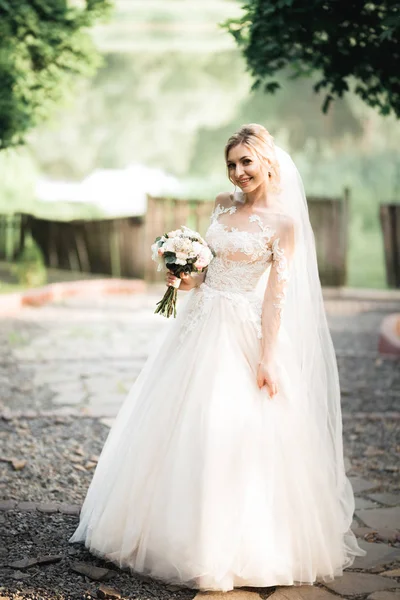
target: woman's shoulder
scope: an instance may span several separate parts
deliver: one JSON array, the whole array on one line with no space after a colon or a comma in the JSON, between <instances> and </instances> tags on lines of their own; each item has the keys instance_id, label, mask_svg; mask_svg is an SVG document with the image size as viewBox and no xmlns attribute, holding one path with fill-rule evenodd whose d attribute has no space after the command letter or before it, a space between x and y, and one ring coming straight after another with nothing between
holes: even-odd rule
<instances>
[{"instance_id":1,"label":"woman's shoulder","mask_svg":"<svg viewBox=\"0 0 400 600\"><path fill-rule=\"evenodd\" d=\"M217 193L216 199L215 197L214 208L215 208L219 205L224 208L232 207L233 203L233 196L231 193L227 192L222 192L218 194Z\"/></svg>"},{"instance_id":2,"label":"woman's shoulder","mask_svg":"<svg viewBox=\"0 0 400 600\"><path fill-rule=\"evenodd\" d=\"M290 215L283 213L276 213L275 216L274 230L274 234L273 239L286 246L291 247L295 246L296 230L295 221Z\"/></svg>"}]
</instances>

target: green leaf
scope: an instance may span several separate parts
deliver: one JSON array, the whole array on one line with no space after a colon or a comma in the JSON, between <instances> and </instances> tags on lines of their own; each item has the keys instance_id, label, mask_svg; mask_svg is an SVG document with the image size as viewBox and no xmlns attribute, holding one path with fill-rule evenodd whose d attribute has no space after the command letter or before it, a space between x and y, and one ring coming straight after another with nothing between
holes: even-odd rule
<instances>
[{"instance_id":1,"label":"green leaf","mask_svg":"<svg viewBox=\"0 0 400 600\"><path fill-rule=\"evenodd\" d=\"M323 89L330 90L323 102L322 109L325 113L334 99L345 95L349 89L347 82L351 79L356 83L356 92L366 104L378 109L383 115L393 112L400 118L400 95L398 88L400 33L400 12L395 2L388 1L377 3L366 0L340 3L340 10L334 9L335 3L319 0L247 0L240 19L225 21L224 26L243 53L249 71L253 78L252 91L259 89L262 83L265 93L273 93L280 89L269 80L282 71L291 78L318 76L319 80L314 89L318 92Z\"/></svg>"},{"instance_id":2,"label":"green leaf","mask_svg":"<svg viewBox=\"0 0 400 600\"><path fill-rule=\"evenodd\" d=\"M50 117L59 105L72 97L75 82L80 78L92 76L101 64L101 59L94 46L89 30L95 23L107 16L110 12L112 4L109 0L87 0L80 9L71 7L69 2L62 0L23 0L12 3L6 0L0 0L0 75L2 82L0 89L0 149L22 144L31 129Z\"/></svg>"}]
</instances>

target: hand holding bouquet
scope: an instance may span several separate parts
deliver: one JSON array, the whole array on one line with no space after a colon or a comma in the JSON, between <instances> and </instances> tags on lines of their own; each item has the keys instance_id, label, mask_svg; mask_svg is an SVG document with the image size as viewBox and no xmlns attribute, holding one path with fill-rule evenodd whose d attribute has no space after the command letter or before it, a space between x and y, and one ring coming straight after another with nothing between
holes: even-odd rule
<instances>
[{"instance_id":1,"label":"hand holding bouquet","mask_svg":"<svg viewBox=\"0 0 400 600\"><path fill-rule=\"evenodd\" d=\"M182 273L187 275L202 272L207 268L213 258L213 254L207 243L198 233L183 225L180 229L175 230L156 238L155 242L151 246L153 260L158 263L157 272L165 268L169 270L179 279L173 285L169 286L161 301L157 303L157 307L154 313L160 313L168 318L173 314L176 318L176 311L177 289L181 282L180 277Z\"/></svg>"}]
</instances>

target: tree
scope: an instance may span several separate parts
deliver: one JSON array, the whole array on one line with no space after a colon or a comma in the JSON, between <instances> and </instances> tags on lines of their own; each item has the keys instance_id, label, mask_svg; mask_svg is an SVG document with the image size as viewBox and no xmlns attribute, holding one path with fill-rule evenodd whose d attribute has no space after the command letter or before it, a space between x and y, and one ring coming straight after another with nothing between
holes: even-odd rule
<instances>
[{"instance_id":1,"label":"tree","mask_svg":"<svg viewBox=\"0 0 400 600\"><path fill-rule=\"evenodd\" d=\"M247 0L240 18L227 21L221 25L232 34L243 52L250 72L254 78L253 89L261 87L268 93L273 93L282 86L274 78L276 73L283 70L292 78L308 76L317 73L318 77L314 87L315 92L326 91L322 112L327 112L334 97L342 97L354 82L354 90L366 104L379 110L385 116L392 111L400 118L400 35L400 4L395 0Z\"/></svg>"},{"instance_id":2,"label":"tree","mask_svg":"<svg viewBox=\"0 0 400 600\"><path fill-rule=\"evenodd\" d=\"M46 119L52 111L72 88L72 83L77 76L89 76L93 74L100 63L100 58L95 49L89 34L88 30L94 23L108 15L112 5L110 0L0 0L0 149L23 144L27 133L39 123Z\"/></svg>"}]
</instances>

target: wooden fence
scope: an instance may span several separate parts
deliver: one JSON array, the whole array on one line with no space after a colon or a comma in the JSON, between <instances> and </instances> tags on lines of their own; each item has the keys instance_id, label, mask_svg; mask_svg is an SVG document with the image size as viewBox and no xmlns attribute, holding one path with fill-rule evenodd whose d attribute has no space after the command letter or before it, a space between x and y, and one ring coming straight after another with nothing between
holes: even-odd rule
<instances>
[{"instance_id":1,"label":"wooden fence","mask_svg":"<svg viewBox=\"0 0 400 600\"><path fill-rule=\"evenodd\" d=\"M344 286L347 282L347 267L349 211L349 190L345 189L343 198L319 198L313 197L308 199L309 212L311 224L314 232L318 262L319 273L322 285L327 286Z\"/></svg>"},{"instance_id":2,"label":"wooden fence","mask_svg":"<svg viewBox=\"0 0 400 600\"><path fill-rule=\"evenodd\" d=\"M388 285L395 288L400 288L400 204L393 203L391 204L384 204L380 206L380 217L383 236L385 255L386 277Z\"/></svg>"},{"instance_id":3,"label":"wooden fence","mask_svg":"<svg viewBox=\"0 0 400 600\"><path fill-rule=\"evenodd\" d=\"M151 259L150 246L158 235L185 224L204 235L208 225L213 204L207 201L160 198L149 196L146 216L98 220L78 220L63 222L37 218L30 215L14 215L12 224L9 217L0 217L0 259L12 260L17 257L23 245L24 236L29 232L42 251L46 265L50 267L102 274L118 277L132 277L145 278L148 282L163 281L165 273L157 272L155 263ZM323 285L338 286L345 285L347 276L346 261L347 252L348 198L346 194L344 199L310 198L309 203L310 217L315 235L321 281ZM4 236L6 219L8 233Z\"/></svg>"},{"instance_id":4,"label":"wooden fence","mask_svg":"<svg viewBox=\"0 0 400 600\"><path fill-rule=\"evenodd\" d=\"M146 217L146 232L145 237L146 243L144 248L145 272L145 278L149 281L163 281L165 274L156 271L156 267L149 250L156 237L164 233L180 227L180 225L184 224L204 235L209 223L213 204L209 202L196 200L186 201L148 196L148 203Z\"/></svg>"},{"instance_id":5,"label":"wooden fence","mask_svg":"<svg viewBox=\"0 0 400 600\"><path fill-rule=\"evenodd\" d=\"M27 228L42 251L46 265L50 267L102 274L107 274L117 277L143 277L143 262L144 230L142 217L134 217L86 221L82 220L76 220L68 222L52 221L29 216L27 220Z\"/></svg>"}]
</instances>

